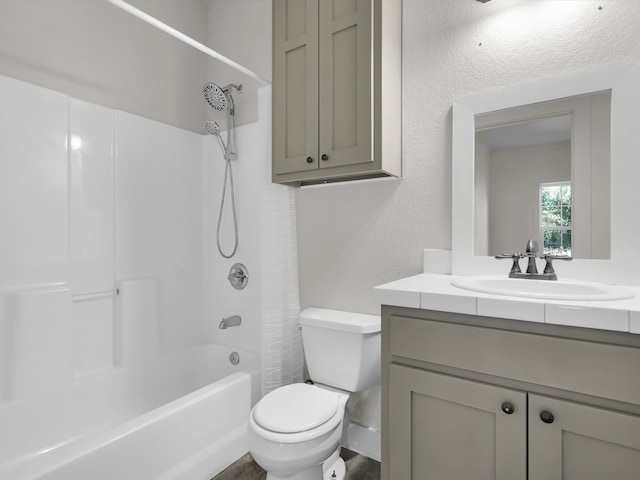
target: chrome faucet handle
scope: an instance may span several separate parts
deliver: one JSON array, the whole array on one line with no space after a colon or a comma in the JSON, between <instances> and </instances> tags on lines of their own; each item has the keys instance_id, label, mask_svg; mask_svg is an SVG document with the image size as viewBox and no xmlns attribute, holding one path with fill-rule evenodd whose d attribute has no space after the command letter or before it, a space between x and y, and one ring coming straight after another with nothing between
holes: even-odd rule
<instances>
[{"instance_id":1,"label":"chrome faucet handle","mask_svg":"<svg viewBox=\"0 0 640 480\"><path fill-rule=\"evenodd\" d=\"M227 278L231 284L235 289L240 290L245 288L248 282L249 278L247 269L242 263L237 263L232 266Z\"/></svg>"},{"instance_id":2,"label":"chrome faucet handle","mask_svg":"<svg viewBox=\"0 0 640 480\"><path fill-rule=\"evenodd\" d=\"M557 255L545 254L540 256L540 258L546 261L545 268L543 274L556 274L552 264L553 260L558 260L569 261L573 260L573 257L566 255Z\"/></svg>"},{"instance_id":3,"label":"chrome faucet handle","mask_svg":"<svg viewBox=\"0 0 640 480\"><path fill-rule=\"evenodd\" d=\"M510 276L516 273L522 273L519 264L519 259L525 256L521 253L517 252L512 254L502 254L494 256L497 259L512 259L513 263L511 269L509 273Z\"/></svg>"}]
</instances>

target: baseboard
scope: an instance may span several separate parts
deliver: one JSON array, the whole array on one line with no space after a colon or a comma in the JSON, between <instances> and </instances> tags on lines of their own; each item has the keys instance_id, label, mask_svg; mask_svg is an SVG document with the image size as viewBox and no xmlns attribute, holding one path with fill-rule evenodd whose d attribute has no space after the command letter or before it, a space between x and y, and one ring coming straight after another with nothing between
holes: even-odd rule
<instances>
[{"instance_id":1,"label":"baseboard","mask_svg":"<svg viewBox=\"0 0 640 480\"><path fill-rule=\"evenodd\" d=\"M350 423L347 428L346 439L343 445L346 448L360 454L378 461L381 459L381 432L363 426L355 423Z\"/></svg>"}]
</instances>

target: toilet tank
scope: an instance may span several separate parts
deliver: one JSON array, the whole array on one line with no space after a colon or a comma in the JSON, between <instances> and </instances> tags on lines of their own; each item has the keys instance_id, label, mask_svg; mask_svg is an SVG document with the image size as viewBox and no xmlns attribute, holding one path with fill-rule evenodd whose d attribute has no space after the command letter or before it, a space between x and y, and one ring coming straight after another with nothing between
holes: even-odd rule
<instances>
[{"instance_id":1,"label":"toilet tank","mask_svg":"<svg viewBox=\"0 0 640 480\"><path fill-rule=\"evenodd\" d=\"M381 321L379 316L318 308L307 308L301 313L299 321L301 326L305 357L311 380L323 384L351 392L356 392L372 388L380 383L381 371Z\"/></svg>"}]
</instances>

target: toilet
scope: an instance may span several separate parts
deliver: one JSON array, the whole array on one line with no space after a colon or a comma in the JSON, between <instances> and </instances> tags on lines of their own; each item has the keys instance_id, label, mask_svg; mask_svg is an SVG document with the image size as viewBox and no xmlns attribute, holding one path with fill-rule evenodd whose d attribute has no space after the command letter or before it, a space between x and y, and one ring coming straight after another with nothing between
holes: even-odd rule
<instances>
[{"instance_id":1,"label":"toilet","mask_svg":"<svg viewBox=\"0 0 640 480\"><path fill-rule=\"evenodd\" d=\"M371 388L379 384L381 372L380 353L380 335L381 325L379 316L316 308L308 308L301 313L299 321L301 328L307 366L313 384L301 383L283 386L265 395L252 409L248 424L249 449L254 459L267 473L267 480L343 480L345 473L345 464L339 455L343 434L347 426L346 404L350 394Z\"/></svg>"}]
</instances>

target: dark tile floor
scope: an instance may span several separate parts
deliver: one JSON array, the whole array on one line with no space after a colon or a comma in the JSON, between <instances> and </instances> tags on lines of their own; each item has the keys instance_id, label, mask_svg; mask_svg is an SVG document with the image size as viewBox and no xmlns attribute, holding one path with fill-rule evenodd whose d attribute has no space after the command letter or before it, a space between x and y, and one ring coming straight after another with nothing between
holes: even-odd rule
<instances>
[{"instance_id":1,"label":"dark tile floor","mask_svg":"<svg viewBox=\"0 0 640 480\"><path fill-rule=\"evenodd\" d=\"M379 480L381 475L380 472L380 463L376 461L346 449L342 449L341 454L346 464L346 476L345 480ZM249 453L248 453L211 480L266 480L266 472L256 464Z\"/></svg>"}]
</instances>

